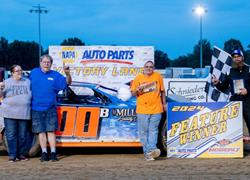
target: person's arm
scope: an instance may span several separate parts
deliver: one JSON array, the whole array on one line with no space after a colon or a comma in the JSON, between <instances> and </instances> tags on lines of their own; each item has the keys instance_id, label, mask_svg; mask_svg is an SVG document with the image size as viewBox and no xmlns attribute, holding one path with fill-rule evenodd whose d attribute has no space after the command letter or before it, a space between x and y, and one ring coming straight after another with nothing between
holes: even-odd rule
<instances>
[{"instance_id":1,"label":"person's arm","mask_svg":"<svg viewBox=\"0 0 250 180\"><path fill-rule=\"evenodd\" d=\"M246 85L246 89L245 87L246 90L245 95L250 96L250 92L249 94L250 90L250 79L247 84L249 85Z\"/></svg>"},{"instance_id":2,"label":"person's arm","mask_svg":"<svg viewBox=\"0 0 250 180\"><path fill-rule=\"evenodd\" d=\"M71 73L67 74L66 73L66 77L67 85L70 85L72 82L72 78L70 74Z\"/></svg>"},{"instance_id":3,"label":"person's arm","mask_svg":"<svg viewBox=\"0 0 250 180\"><path fill-rule=\"evenodd\" d=\"M132 96L136 96L137 95L137 91L135 90L131 90L131 92Z\"/></svg>"},{"instance_id":4,"label":"person's arm","mask_svg":"<svg viewBox=\"0 0 250 180\"><path fill-rule=\"evenodd\" d=\"M131 90L131 94L134 96L138 96L143 94L143 87L139 86L134 90Z\"/></svg>"},{"instance_id":5,"label":"person's arm","mask_svg":"<svg viewBox=\"0 0 250 180\"><path fill-rule=\"evenodd\" d=\"M226 92L228 90L230 82L230 77L227 75L224 80L224 81L221 82L214 76L212 80L213 83L218 90L224 92ZM214 83L213 80L215 77L217 79L215 80L214 81Z\"/></svg>"},{"instance_id":6,"label":"person's arm","mask_svg":"<svg viewBox=\"0 0 250 180\"><path fill-rule=\"evenodd\" d=\"M165 90L163 91L161 91L161 98L163 107L163 111L166 111L166 95Z\"/></svg>"},{"instance_id":7,"label":"person's arm","mask_svg":"<svg viewBox=\"0 0 250 180\"><path fill-rule=\"evenodd\" d=\"M249 72L246 76L246 78L247 76L246 81L244 85L246 87L239 90L241 91L240 94L242 95L250 97L250 73ZM249 69L248 71L250 71Z\"/></svg>"},{"instance_id":8,"label":"person's arm","mask_svg":"<svg viewBox=\"0 0 250 180\"><path fill-rule=\"evenodd\" d=\"M130 89L132 96L137 96L143 93L143 88L141 87L140 86L138 82L138 75L132 82Z\"/></svg>"},{"instance_id":9,"label":"person's arm","mask_svg":"<svg viewBox=\"0 0 250 180\"><path fill-rule=\"evenodd\" d=\"M164 85L163 79L161 75L159 73L159 78L160 76L159 81L159 83L160 87L159 85L160 90L159 88L160 92L161 100L162 101L163 111L166 112L166 95Z\"/></svg>"},{"instance_id":10,"label":"person's arm","mask_svg":"<svg viewBox=\"0 0 250 180\"><path fill-rule=\"evenodd\" d=\"M4 93L4 89L5 85L4 82L0 82L0 97L3 97Z\"/></svg>"},{"instance_id":11,"label":"person's arm","mask_svg":"<svg viewBox=\"0 0 250 180\"><path fill-rule=\"evenodd\" d=\"M63 65L64 72L66 76L66 80L68 86L69 85L72 83L72 78L70 73L70 69L69 66L67 66Z\"/></svg>"}]
</instances>

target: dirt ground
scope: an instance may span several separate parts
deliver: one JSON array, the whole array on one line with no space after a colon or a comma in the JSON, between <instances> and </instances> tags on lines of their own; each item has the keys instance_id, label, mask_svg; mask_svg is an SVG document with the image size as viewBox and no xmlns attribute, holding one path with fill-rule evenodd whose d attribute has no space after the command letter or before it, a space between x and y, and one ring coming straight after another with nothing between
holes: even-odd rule
<instances>
[{"instance_id":1,"label":"dirt ground","mask_svg":"<svg viewBox=\"0 0 250 180\"><path fill-rule=\"evenodd\" d=\"M3 146L0 145L0 180L11 179L11 180L20 179L34 180L39 179L58 179L62 180L67 179L91 179L157 179L197 179L199 180L206 179L216 180L214 179L225 180L250 179L250 144L245 145L245 156L241 159L181 159L161 157L155 161L146 162L143 157L142 150L141 148L64 148L58 149L59 162L45 162L41 163L38 156L32 158L28 161L22 162L9 163L7 152L3 150ZM247 135L247 130L244 124L244 135Z\"/></svg>"},{"instance_id":2,"label":"dirt ground","mask_svg":"<svg viewBox=\"0 0 250 180\"><path fill-rule=\"evenodd\" d=\"M40 162L38 157L31 158L29 161L23 162L7 163L8 157L6 152L2 150L0 145L0 179L80 179L214 179L250 179L250 153L246 152L244 159L167 159L163 157L156 161L146 162L143 158L141 149L129 148L126 149L122 148L105 149L105 148L94 149L82 148L70 148L58 149L59 162Z\"/></svg>"}]
</instances>

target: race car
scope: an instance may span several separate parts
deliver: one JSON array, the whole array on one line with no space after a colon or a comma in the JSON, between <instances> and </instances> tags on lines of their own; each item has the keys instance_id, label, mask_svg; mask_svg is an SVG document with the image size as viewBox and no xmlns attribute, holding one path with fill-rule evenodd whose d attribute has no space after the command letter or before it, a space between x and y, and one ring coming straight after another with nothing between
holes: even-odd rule
<instances>
[{"instance_id":1,"label":"race car","mask_svg":"<svg viewBox=\"0 0 250 180\"><path fill-rule=\"evenodd\" d=\"M133 97L126 101L119 99L118 92L117 90L96 84L77 82L72 82L72 84L64 91L58 94L57 99L57 107L59 128L56 133L57 146L69 147L104 146L140 146L137 129L135 107L136 103Z\"/></svg>"}]
</instances>

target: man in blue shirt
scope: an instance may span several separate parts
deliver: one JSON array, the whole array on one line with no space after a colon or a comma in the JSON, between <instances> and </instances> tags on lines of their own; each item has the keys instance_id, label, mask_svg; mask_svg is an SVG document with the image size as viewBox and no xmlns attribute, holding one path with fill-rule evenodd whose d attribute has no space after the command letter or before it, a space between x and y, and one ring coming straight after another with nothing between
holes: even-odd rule
<instances>
[{"instance_id":1,"label":"man in blue shirt","mask_svg":"<svg viewBox=\"0 0 250 180\"><path fill-rule=\"evenodd\" d=\"M50 160L57 161L56 152L56 140L55 131L58 127L57 113L56 108L56 97L59 91L64 89L68 86L66 85L71 83L71 79L69 67L64 67L64 71L66 75L66 78L61 74L51 69L53 61L52 57L48 55L43 55L40 59L40 68L36 68L31 71L30 75L32 95L32 101L31 105L32 111L32 129L34 133L38 133L39 140L42 151L41 162L45 161L49 161L49 157L47 151L47 137L50 146L51 152Z\"/></svg>"}]
</instances>

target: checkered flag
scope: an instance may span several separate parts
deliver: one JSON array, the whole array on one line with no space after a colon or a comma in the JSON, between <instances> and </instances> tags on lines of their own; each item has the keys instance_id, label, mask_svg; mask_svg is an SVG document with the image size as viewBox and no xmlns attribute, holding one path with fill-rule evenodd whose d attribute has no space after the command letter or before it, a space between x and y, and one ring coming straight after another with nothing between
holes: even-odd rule
<instances>
[{"instance_id":1,"label":"checkered flag","mask_svg":"<svg viewBox=\"0 0 250 180\"><path fill-rule=\"evenodd\" d=\"M229 89L227 92L223 93L216 88L212 83L211 81L212 77L212 75L214 75L221 81L223 81L225 78L226 74L229 74L231 67L232 63L232 59L230 55L226 52L222 50L215 46L213 48L213 52L212 56L210 72L209 74L205 88L205 91L212 100L217 101L221 101L221 102L230 100L229 99L229 94L230 96Z\"/></svg>"}]
</instances>

